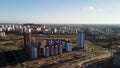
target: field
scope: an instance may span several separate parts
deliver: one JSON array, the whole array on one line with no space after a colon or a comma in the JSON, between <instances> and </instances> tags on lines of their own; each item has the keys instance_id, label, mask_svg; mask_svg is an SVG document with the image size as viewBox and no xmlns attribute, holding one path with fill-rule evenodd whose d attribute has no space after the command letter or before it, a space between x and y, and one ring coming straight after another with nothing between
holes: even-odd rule
<instances>
[{"instance_id":1,"label":"field","mask_svg":"<svg viewBox=\"0 0 120 68\"><path fill-rule=\"evenodd\" d=\"M4 52L9 51L21 49L22 45L23 47L23 43L22 36L21 35L9 34L5 37L10 39L5 39L0 41L0 52Z\"/></svg>"}]
</instances>

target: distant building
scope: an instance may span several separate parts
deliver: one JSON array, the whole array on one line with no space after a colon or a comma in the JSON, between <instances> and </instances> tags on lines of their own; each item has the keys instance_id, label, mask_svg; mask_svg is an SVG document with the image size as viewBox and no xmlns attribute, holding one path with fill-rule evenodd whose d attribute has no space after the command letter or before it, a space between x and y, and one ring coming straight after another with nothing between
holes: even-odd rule
<instances>
[{"instance_id":1,"label":"distant building","mask_svg":"<svg viewBox=\"0 0 120 68\"><path fill-rule=\"evenodd\" d=\"M5 32L0 32L0 38L7 36L5 34Z\"/></svg>"},{"instance_id":2,"label":"distant building","mask_svg":"<svg viewBox=\"0 0 120 68\"><path fill-rule=\"evenodd\" d=\"M56 29L58 28L54 28L54 33L57 33L58 30Z\"/></svg>"},{"instance_id":3,"label":"distant building","mask_svg":"<svg viewBox=\"0 0 120 68\"><path fill-rule=\"evenodd\" d=\"M117 51L118 52L114 53L113 58L113 64L119 68L120 68L120 46L118 46Z\"/></svg>"},{"instance_id":4,"label":"distant building","mask_svg":"<svg viewBox=\"0 0 120 68\"><path fill-rule=\"evenodd\" d=\"M108 27L106 29L106 34L109 35L112 33L112 28Z\"/></svg>"},{"instance_id":5,"label":"distant building","mask_svg":"<svg viewBox=\"0 0 120 68\"><path fill-rule=\"evenodd\" d=\"M23 29L22 25L18 24L1 24L0 27L0 31L2 28L2 31L9 32L21 32L22 28Z\"/></svg>"},{"instance_id":6,"label":"distant building","mask_svg":"<svg viewBox=\"0 0 120 68\"><path fill-rule=\"evenodd\" d=\"M60 29L59 31L58 29L58 34L64 34L65 32L65 30Z\"/></svg>"},{"instance_id":7,"label":"distant building","mask_svg":"<svg viewBox=\"0 0 120 68\"><path fill-rule=\"evenodd\" d=\"M85 36L84 32L82 31L78 33L78 48L84 48Z\"/></svg>"},{"instance_id":8,"label":"distant building","mask_svg":"<svg viewBox=\"0 0 120 68\"><path fill-rule=\"evenodd\" d=\"M74 34L72 35L77 34L77 31L74 29L69 29L68 31L67 29L67 34L72 34L70 35Z\"/></svg>"}]
</instances>

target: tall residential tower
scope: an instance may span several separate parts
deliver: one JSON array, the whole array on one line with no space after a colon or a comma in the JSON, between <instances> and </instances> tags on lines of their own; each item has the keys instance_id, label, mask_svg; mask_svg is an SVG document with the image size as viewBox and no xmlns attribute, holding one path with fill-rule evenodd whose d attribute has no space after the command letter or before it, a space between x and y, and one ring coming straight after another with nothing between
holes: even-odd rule
<instances>
[{"instance_id":1,"label":"tall residential tower","mask_svg":"<svg viewBox=\"0 0 120 68\"><path fill-rule=\"evenodd\" d=\"M84 32L82 31L78 33L78 48L84 49L82 48L84 48L85 36Z\"/></svg>"}]
</instances>

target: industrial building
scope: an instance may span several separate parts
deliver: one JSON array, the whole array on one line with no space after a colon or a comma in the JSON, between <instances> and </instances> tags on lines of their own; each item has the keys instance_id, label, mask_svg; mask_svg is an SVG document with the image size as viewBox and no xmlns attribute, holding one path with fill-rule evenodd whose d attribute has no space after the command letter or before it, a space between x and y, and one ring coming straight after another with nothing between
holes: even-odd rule
<instances>
[{"instance_id":1,"label":"industrial building","mask_svg":"<svg viewBox=\"0 0 120 68\"><path fill-rule=\"evenodd\" d=\"M38 52L40 48L39 49L40 45L40 42L37 41L32 39L31 32L31 30L29 26L26 27L25 26L23 32L24 30L24 49L27 56L32 59L37 58L38 58L39 55Z\"/></svg>"},{"instance_id":2,"label":"industrial building","mask_svg":"<svg viewBox=\"0 0 120 68\"><path fill-rule=\"evenodd\" d=\"M44 57L53 56L60 54L62 54L64 52L68 52L72 51L72 43L69 41L67 41L59 39L46 39L46 45L43 49L44 55L43 53ZM48 44L49 44L49 45L48 46Z\"/></svg>"},{"instance_id":3,"label":"industrial building","mask_svg":"<svg viewBox=\"0 0 120 68\"><path fill-rule=\"evenodd\" d=\"M71 52L72 50L72 44L70 40L67 40L67 41L64 39L45 39L45 43L44 46L41 44L42 43L37 40L34 40L32 39L31 28L30 26L24 26L23 32L24 34L24 49L26 54L29 58L33 59L41 57L46 57L53 56L64 53L65 52ZM85 35L83 31L82 31L78 33L78 46L77 44L78 48L83 49L84 47Z\"/></svg>"},{"instance_id":4,"label":"industrial building","mask_svg":"<svg viewBox=\"0 0 120 68\"><path fill-rule=\"evenodd\" d=\"M82 31L78 33L78 48L82 48L80 49L84 48L85 35L83 31Z\"/></svg>"},{"instance_id":5,"label":"industrial building","mask_svg":"<svg viewBox=\"0 0 120 68\"><path fill-rule=\"evenodd\" d=\"M60 54L62 54L64 52L68 52L72 51L72 43L69 41L68 41L61 39L45 39L46 43L46 45L45 46L41 46L41 42L40 42L37 40L33 40L32 37L31 30L30 26L25 27L27 26L25 26L23 32L24 30L23 34L24 32L24 50L27 56L31 59L33 59L41 57L45 57L54 56Z\"/></svg>"}]
</instances>

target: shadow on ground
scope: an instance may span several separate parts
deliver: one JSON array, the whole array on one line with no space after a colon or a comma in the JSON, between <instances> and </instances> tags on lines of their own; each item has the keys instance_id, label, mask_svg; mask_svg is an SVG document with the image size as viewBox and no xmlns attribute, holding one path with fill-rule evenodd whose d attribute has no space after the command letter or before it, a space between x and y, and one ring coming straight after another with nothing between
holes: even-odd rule
<instances>
[{"instance_id":1,"label":"shadow on ground","mask_svg":"<svg viewBox=\"0 0 120 68\"><path fill-rule=\"evenodd\" d=\"M9 65L13 65L19 63L26 62L24 61L28 61L30 60L26 59L26 57L22 49L20 50L15 50L11 51L3 52L0 53L0 68L3 67L5 67Z\"/></svg>"}]
</instances>

